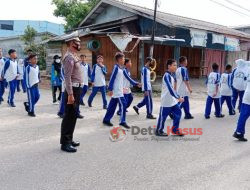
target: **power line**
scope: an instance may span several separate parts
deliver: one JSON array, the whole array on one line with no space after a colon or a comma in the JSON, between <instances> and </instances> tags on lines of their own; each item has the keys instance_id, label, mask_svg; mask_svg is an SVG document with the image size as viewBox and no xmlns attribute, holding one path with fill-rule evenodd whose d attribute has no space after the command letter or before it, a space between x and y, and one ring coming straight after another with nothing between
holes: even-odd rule
<instances>
[{"instance_id":1,"label":"power line","mask_svg":"<svg viewBox=\"0 0 250 190\"><path fill-rule=\"evenodd\" d=\"M208 0L223 7L230 10L235 12L242 16L245 16L250 17L250 15L246 14L241 12L226 5L222 3L218 2L214 0Z\"/></svg>"},{"instance_id":2,"label":"power line","mask_svg":"<svg viewBox=\"0 0 250 190\"><path fill-rule=\"evenodd\" d=\"M224 0L227 2L235 6L244 10L248 12L250 12L250 9L248 9L244 7L239 4L235 3L230 0Z\"/></svg>"}]
</instances>

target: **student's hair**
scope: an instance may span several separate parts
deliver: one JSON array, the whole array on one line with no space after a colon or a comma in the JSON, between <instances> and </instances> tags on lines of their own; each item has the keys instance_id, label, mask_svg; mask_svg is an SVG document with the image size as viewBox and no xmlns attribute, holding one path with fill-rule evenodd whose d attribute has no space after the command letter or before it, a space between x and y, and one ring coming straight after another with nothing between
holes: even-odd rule
<instances>
[{"instance_id":1,"label":"student's hair","mask_svg":"<svg viewBox=\"0 0 250 190\"><path fill-rule=\"evenodd\" d=\"M220 66L216 63L213 63L212 66L213 71L218 71L219 67Z\"/></svg>"},{"instance_id":2,"label":"student's hair","mask_svg":"<svg viewBox=\"0 0 250 190\"><path fill-rule=\"evenodd\" d=\"M232 67L230 64L227 64L225 68L225 70L229 70L233 68Z\"/></svg>"},{"instance_id":3,"label":"student's hair","mask_svg":"<svg viewBox=\"0 0 250 190\"><path fill-rule=\"evenodd\" d=\"M38 55L33 53L28 57L28 60L30 60Z\"/></svg>"},{"instance_id":4,"label":"student's hair","mask_svg":"<svg viewBox=\"0 0 250 190\"><path fill-rule=\"evenodd\" d=\"M121 52L117 52L115 55L115 60L118 61L118 59L123 58L121 57L125 57L125 55Z\"/></svg>"},{"instance_id":5,"label":"student's hair","mask_svg":"<svg viewBox=\"0 0 250 190\"><path fill-rule=\"evenodd\" d=\"M126 58L124 64L125 65L131 61L131 59L130 58Z\"/></svg>"},{"instance_id":6,"label":"student's hair","mask_svg":"<svg viewBox=\"0 0 250 190\"><path fill-rule=\"evenodd\" d=\"M86 56L87 55L83 54L79 56L82 58L82 57L86 58Z\"/></svg>"},{"instance_id":7,"label":"student's hair","mask_svg":"<svg viewBox=\"0 0 250 190\"><path fill-rule=\"evenodd\" d=\"M9 56L10 55L15 52L17 51L13 49L10 49L8 52Z\"/></svg>"},{"instance_id":8,"label":"student's hair","mask_svg":"<svg viewBox=\"0 0 250 190\"><path fill-rule=\"evenodd\" d=\"M176 62L176 60L174 59L168 59L167 62L167 70L169 66Z\"/></svg>"},{"instance_id":9,"label":"student's hair","mask_svg":"<svg viewBox=\"0 0 250 190\"><path fill-rule=\"evenodd\" d=\"M99 58L104 58L102 54L98 54L97 56L97 60Z\"/></svg>"},{"instance_id":10,"label":"student's hair","mask_svg":"<svg viewBox=\"0 0 250 190\"><path fill-rule=\"evenodd\" d=\"M153 59L151 57L147 57L146 59L146 63L151 62L152 62Z\"/></svg>"},{"instance_id":11,"label":"student's hair","mask_svg":"<svg viewBox=\"0 0 250 190\"><path fill-rule=\"evenodd\" d=\"M187 60L187 57L183 56L182 55L179 59L179 62L180 64Z\"/></svg>"},{"instance_id":12,"label":"student's hair","mask_svg":"<svg viewBox=\"0 0 250 190\"><path fill-rule=\"evenodd\" d=\"M26 52L28 53L29 52L33 52L32 49L28 49Z\"/></svg>"}]
</instances>

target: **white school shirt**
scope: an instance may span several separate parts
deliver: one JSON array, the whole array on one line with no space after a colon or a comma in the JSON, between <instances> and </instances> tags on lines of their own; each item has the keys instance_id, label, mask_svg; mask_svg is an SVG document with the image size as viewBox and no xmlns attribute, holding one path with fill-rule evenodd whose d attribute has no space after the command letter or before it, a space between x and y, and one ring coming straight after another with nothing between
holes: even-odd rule
<instances>
[{"instance_id":1,"label":"white school shirt","mask_svg":"<svg viewBox=\"0 0 250 190\"><path fill-rule=\"evenodd\" d=\"M128 69L124 69L123 72L124 75L123 80L123 93L126 94L130 94L131 92L131 85L133 86L138 85L138 82L134 81L131 77L130 71Z\"/></svg>"},{"instance_id":2,"label":"white school shirt","mask_svg":"<svg viewBox=\"0 0 250 190\"><path fill-rule=\"evenodd\" d=\"M39 83L39 67L37 64L35 67L30 65L29 64L26 68L25 74L26 84L28 88L30 88L34 85L38 83Z\"/></svg>"},{"instance_id":3,"label":"white school shirt","mask_svg":"<svg viewBox=\"0 0 250 190\"><path fill-rule=\"evenodd\" d=\"M214 97L213 96L216 92L216 87L219 85L220 81L220 74L216 72L211 72L208 77L207 84L207 92L210 97L214 98L219 98L221 97L220 93L220 89L219 87L218 92L216 96Z\"/></svg>"},{"instance_id":4,"label":"white school shirt","mask_svg":"<svg viewBox=\"0 0 250 190\"><path fill-rule=\"evenodd\" d=\"M5 72L4 77L6 80L8 82L13 80L16 79L18 72L17 61L15 60L8 59L5 63L5 65L9 65L9 66Z\"/></svg>"},{"instance_id":5,"label":"white school shirt","mask_svg":"<svg viewBox=\"0 0 250 190\"><path fill-rule=\"evenodd\" d=\"M142 90L143 91L151 91L152 89L150 78L150 69L145 66L142 68L141 76Z\"/></svg>"},{"instance_id":6,"label":"white school shirt","mask_svg":"<svg viewBox=\"0 0 250 190\"><path fill-rule=\"evenodd\" d=\"M248 70L247 74L248 72L247 79L247 85L243 98L243 103L249 105L250 105L250 65L247 70Z\"/></svg>"},{"instance_id":7,"label":"white school shirt","mask_svg":"<svg viewBox=\"0 0 250 190\"><path fill-rule=\"evenodd\" d=\"M189 92L187 87L185 83L185 81L189 81L189 77L188 75L187 68L185 67L179 67L176 72L177 88L177 93L182 97L189 96Z\"/></svg>"},{"instance_id":8,"label":"white school shirt","mask_svg":"<svg viewBox=\"0 0 250 190\"><path fill-rule=\"evenodd\" d=\"M2 73L2 72L4 68L5 60L5 58L3 57L1 58L0 59L0 78Z\"/></svg>"},{"instance_id":9,"label":"white school shirt","mask_svg":"<svg viewBox=\"0 0 250 190\"><path fill-rule=\"evenodd\" d=\"M221 76L220 83L220 88L221 96L232 96L232 89L231 85L232 81L231 80L232 74L230 73L231 74L227 73L223 73Z\"/></svg>"},{"instance_id":10,"label":"white school shirt","mask_svg":"<svg viewBox=\"0 0 250 190\"><path fill-rule=\"evenodd\" d=\"M179 103L178 102L177 99L181 98L180 97L176 92L174 89L174 85L175 81L171 73L167 72L166 72L163 77L162 82L161 103L161 106L164 107L172 107Z\"/></svg>"},{"instance_id":11,"label":"white school shirt","mask_svg":"<svg viewBox=\"0 0 250 190\"><path fill-rule=\"evenodd\" d=\"M97 87L107 86L106 85L105 76L102 70L101 66L100 66L97 64L96 63L93 69L94 74L95 78L94 76L94 81L91 82L94 82L94 86Z\"/></svg>"},{"instance_id":12,"label":"white school shirt","mask_svg":"<svg viewBox=\"0 0 250 190\"><path fill-rule=\"evenodd\" d=\"M232 84L234 88L240 91L244 91L246 88L247 83L246 80L248 67L247 66L247 62L243 61L242 61L238 63L236 68L233 71L232 76L232 80L233 80Z\"/></svg>"},{"instance_id":13,"label":"white school shirt","mask_svg":"<svg viewBox=\"0 0 250 190\"><path fill-rule=\"evenodd\" d=\"M17 80L23 80L24 70L24 63L22 59L19 59L18 62L18 67L19 77L18 75Z\"/></svg>"},{"instance_id":14,"label":"white school shirt","mask_svg":"<svg viewBox=\"0 0 250 190\"><path fill-rule=\"evenodd\" d=\"M89 74L88 76L89 72L88 74L89 70L89 65L86 63L81 63L81 68L83 77L83 81L84 85L88 85L89 78Z\"/></svg>"},{"instance_id":15,"label":"white school shirt","mask_svg":"<svg viewBox=\"0 0 250 190\"><path fill-rule=\"evenodd\" d=\"M117 64L116 63L113 69L112 74L113 75L111 75L108 89L111 91L113 91L113 96L111 97L116 98L124 97L123 92L123 69Z\"/></svg>"}]
</instances>

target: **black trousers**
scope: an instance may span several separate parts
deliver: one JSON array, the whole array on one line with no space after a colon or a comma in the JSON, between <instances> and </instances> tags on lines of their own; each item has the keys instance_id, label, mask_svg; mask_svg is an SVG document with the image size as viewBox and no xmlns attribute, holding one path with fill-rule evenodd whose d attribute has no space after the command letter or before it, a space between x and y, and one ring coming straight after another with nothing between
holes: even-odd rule
<instances>
[{"instance_id":1,"label":"black trousers","mask_svg":"<svg viewBox=\"0 0 250 190\"><path fill-rule=\"evenodd\" d=\"M52 90L53 102L57 102L56 101L61 99L62 89L62 87L60 86L52 86ZM59 92L59 95L57 99L56 97L56 93L58 88Z\"/></svg>"},{"instance_id":2,"label":"black trousers","mask_svg":"<svg viewBox=\"0 0 250 190\"><path fill-rule=\"evenodd\" d=\"M64 117L62 121L61 128L61 136L60 143L63 145L72 143L73 137L73 135L77 119L77 109L79 106L80 102L81 88L79 87L77 88L73 87L73 94L75 99L75 103L73 104L67 104L68 98L68 94L66 90L65 91L65 113Z\"/></svg>"}]
</instances>

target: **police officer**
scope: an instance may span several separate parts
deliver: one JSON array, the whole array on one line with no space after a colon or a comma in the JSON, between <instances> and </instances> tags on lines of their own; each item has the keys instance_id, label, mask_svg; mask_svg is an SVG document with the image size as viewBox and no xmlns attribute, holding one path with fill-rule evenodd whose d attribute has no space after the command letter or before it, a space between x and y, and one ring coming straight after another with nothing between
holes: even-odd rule
<instances>
[{"instance_id":1,"label":"police officer","mask_svg":"<svg viewBox=\"0 0 250 190\"><path fill-rule=\"evenodd\" d=\"M61 128L61 137L60 141L61 145L61 150L67 152L75 152L78 150L75 148L81 144L73 141L73 135L77 119L77 109L80 103L81 88L83 87L83 77L81 71L81 65L80 67L81 62L80 58L77 56L77 52L80 51L80 38L72 36L67 39L66 41L68 49L65 55L62 60L64 70L65 86L65 115L62 121Z\"/></svg>"}]
</instances>

